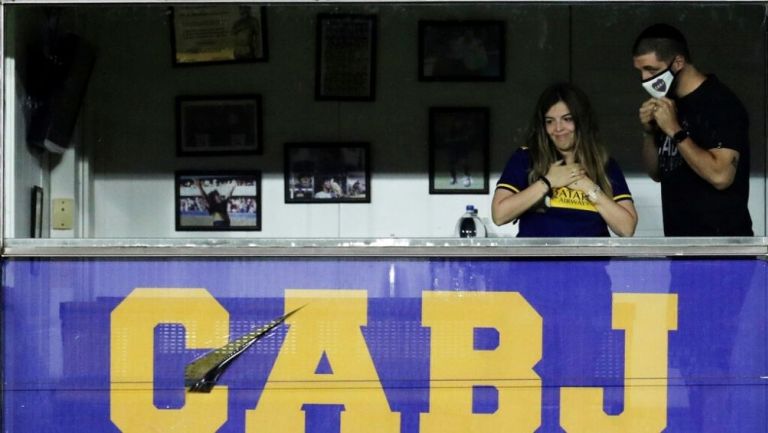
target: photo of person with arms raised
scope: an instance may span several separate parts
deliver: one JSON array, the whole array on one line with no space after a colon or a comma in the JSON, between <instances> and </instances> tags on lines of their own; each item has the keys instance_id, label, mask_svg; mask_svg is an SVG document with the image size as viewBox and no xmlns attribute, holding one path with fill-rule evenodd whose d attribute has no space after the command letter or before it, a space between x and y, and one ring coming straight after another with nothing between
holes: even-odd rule
<instances>
[{"instance_id":1,"label":"photo of person with arms raised","mask_svg":"<svg viewBox=\"0 0 768 433\"><path fill-rule=\"evenodd\" d=\"M202 197L207 211L213 219L212 223L213 227L230 227L231 223L229 212L229 205L232 199L232 195L237 185L234 181L229 181L230 190L226 195L219 192L219 188L214 185L213 189L206 193L200 181L196 180L195 182L200 191Z\"/></svg>"},{"instance_id":2,"label":"photo of person with arms raised","mask_svg":"<svg viewBox=\"0 0 768 433\"><path fill-rule=\"evenodd\" d=\"M639 107L639 119L643 129L642 159L650 177L661 184L663 223L665 236L753 236L752 223L747 204L749 193L749 122L747 113L739 98L713 75L700 72L692 63L686 39L678 29L666 24L655 24L645 29L637 38L632 49L634 67L641 73L642 85L651 96Z\"/></svg>"},{"instance_id":3,"label":"photo of person with arms raised","mask_svg":"<svg viewBox=\"0 0 768 433\"><path fill-rule=\"evenodd\" d=\"M599 141L597 121L587 97L581 90L568 83L559 83L546 88L539 98L524 144L512 154L497 184L492 203L492 218L496 225L519 221L518 237L591 237L610 236L609 229L618 236L633 236L637 223L637 215L628 186L621 170Z\"/></svg>"}]
</instances>

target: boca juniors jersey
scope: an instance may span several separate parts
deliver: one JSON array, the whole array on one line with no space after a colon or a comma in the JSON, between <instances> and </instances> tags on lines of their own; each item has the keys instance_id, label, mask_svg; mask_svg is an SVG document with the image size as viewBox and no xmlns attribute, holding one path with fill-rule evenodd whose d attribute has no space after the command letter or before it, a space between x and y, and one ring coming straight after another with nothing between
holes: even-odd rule
<instances>
[{"instance_id":1,"label":"boca juniors jersey","mask_svg":"<svg viewBox=\"0 0 768 433\"><path fill-rule=\"evenodd\" d=\"M595 207L588 199L583 192L565 187L555 188L547 206L534 206L519 217L519 228L518 237L605 237L610 236L607 225ZM520 148L512 156L508 162L496 186L516 193L520 192L529 186L528 175L531 169L530 155L527 148ZM609 159L606 168L606 174L611 184L614 201L631 200L632 196L619 166L613 159Z\"/></svg>"}]
</instances>

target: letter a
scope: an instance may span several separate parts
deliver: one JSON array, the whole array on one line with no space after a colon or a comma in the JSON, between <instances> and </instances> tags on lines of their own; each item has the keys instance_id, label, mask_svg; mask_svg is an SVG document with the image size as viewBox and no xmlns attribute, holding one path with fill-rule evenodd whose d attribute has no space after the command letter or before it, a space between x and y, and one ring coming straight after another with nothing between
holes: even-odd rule
<instances>
[{"instance_id":1,"label":"letter a","mask_svg":"<svg viewBox=\"0 0 768 433\"><path fill-rule=\"evenodd\" d=\"M607 415L603 410L603 388L562 388L561 393L561 426L569 433L658 433L665 429L667 421L668 349L668 331L677 329L677 294L620 294L613 295L613 311L612 328L625 330L625 360L624 411L618 415Z\"/></svg>"},{"instance_id":2,"label":"letter a","mask_svg":"<svg viewBox=\"0 0 768 433\"><path fill-rule=\"evenodd\" d=\"M286 320L289 330L256 408L246 413L246 433L306 433L306 419L302 407L306 404L344 405L340 421L340 433L397 433L400 428L400 415L391 411L368 350L361 328L367 324L367 292L359 290L286 290L285 312L304 307ZM329 363L331 368L318 372L318 362L321 358Z\"/></svg>"}]
</instances>

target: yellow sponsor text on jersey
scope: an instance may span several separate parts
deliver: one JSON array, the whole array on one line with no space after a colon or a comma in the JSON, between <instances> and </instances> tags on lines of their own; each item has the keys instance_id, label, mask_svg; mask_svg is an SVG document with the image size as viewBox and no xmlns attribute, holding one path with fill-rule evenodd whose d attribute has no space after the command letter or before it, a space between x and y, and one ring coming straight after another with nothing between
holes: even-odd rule
<instances>
[{"instance_id":1,"label":"yellow sponsor text on jersey","mask_svg":"<svg viewBox=\"0 0 768 433\"><path fill-rule=\"evenodd\" d=\"M550 200L550 207L555 208L561 208L597 212L596 208L587 198L585 193L565 187L553 189L553 194Z\"/></svg>"}]
</instances>

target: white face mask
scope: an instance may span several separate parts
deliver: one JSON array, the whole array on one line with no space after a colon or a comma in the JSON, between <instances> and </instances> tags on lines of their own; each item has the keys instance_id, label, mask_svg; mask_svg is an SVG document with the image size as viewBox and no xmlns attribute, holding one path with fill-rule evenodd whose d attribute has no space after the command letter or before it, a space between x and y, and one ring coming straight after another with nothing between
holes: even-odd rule
<instances>
[{"instance_id":1,"label":"white face mask","mask_svg":"<svg viewBox=\"0 0 768 433\"><path fill-rule=\"evenodd\" d=\"M653 98L660 98L666 96L672 86L675 76L671 69L671 64L669 67L655 75L641 82L643 87Z\"/></svg>"}]
</instances>

